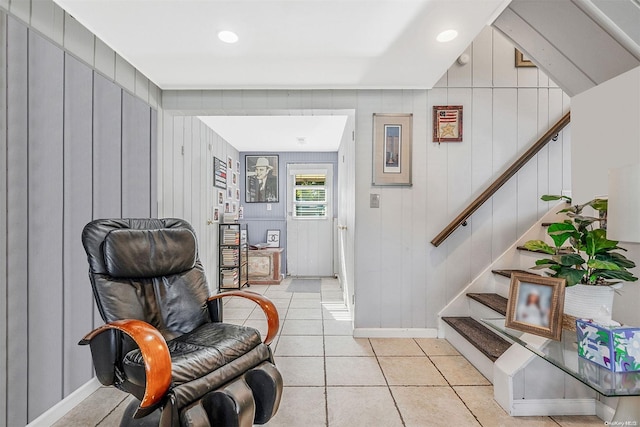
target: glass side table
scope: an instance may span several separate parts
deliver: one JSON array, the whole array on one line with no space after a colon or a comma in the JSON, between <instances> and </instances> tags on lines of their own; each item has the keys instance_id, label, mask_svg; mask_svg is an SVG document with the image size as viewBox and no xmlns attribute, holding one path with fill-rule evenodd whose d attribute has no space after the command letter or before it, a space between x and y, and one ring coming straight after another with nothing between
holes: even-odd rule
<instances>
[{"instance_id":1,"label":"glass side table","mask_svg":"<svg viewBox=\"0 0 640 427\"><path fill-rule=\"evenodd\" d=\"M545 340L540 345L540 337L505 327L505 318L491 318L482 320L483 323L511 342L517 343L543 359L557 367L602 395L609 397L619 397L618 403L613 420L623 425L640 425L640 372L613 372L592 362L580 358L577 354L577 337L574 331L563 330L561 341Z\"/></svg>"}]
</instances>

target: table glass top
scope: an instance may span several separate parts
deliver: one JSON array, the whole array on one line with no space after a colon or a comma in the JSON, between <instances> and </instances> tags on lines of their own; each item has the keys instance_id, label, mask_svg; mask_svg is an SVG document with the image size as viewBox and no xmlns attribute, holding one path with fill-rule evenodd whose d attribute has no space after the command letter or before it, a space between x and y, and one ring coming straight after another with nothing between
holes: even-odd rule
<instances>
[{"instance_id":1,"label":"table glass top","mask_svg":"<svg viewBox=\"0 0 640 427\"><path fill-rule=\"evenodd\" d=\"M579 357L577 351L577 337L575 331L563 330L561 341L545 340L540 337L505 327L505 318L493 318L491 319L482 319L482 322L510 341L521 345L603 395L608 396L640 396L640 372L622 372L616 373L595 363Z\"/></svg>"}]
</instances>

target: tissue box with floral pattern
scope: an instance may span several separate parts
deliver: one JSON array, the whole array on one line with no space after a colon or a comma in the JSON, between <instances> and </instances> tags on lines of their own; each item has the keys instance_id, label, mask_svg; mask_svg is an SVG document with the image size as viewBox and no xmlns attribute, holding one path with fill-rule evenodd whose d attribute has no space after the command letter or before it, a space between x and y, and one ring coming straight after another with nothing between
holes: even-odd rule
<instances>
[{"instance_id":1,"label":"tissue box with floral pattern","mask_svg":"<svg viewBox=\"0 0 640 427\"><path fill-rule=\"evenodd\" d=\"M640 328L615 326L615 327L600 325L587 319L578 319L576 323L578 344L578 356L596 363L614 372L631 372L640 371Z\"/></svg>"}]
</instances>

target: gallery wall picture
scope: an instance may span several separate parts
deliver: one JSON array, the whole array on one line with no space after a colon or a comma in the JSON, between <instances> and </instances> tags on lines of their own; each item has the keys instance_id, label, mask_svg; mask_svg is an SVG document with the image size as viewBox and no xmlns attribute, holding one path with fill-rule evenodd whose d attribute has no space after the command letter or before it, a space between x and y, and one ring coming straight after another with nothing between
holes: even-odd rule
<instances>
[{"instance_id":1,"label":"gallery wall picture","mask_svg":"<svg viewBox=\"0 0 640 427\"><path fill-rule=\"evenodd\" d=\"M267 247L272 247L279 248L280 246L280 230L267 230L267 237L266 244L267 242Z\"/></svg>"},{"instance_id":2,"label":"gallery wall picture","mask_svg":"<svg viewBox=\"0 0 640 427\"><path fill-rule=\"evenodd\" d=\"M227 179L227 170L226 163L222 160L216 157L215 156L213 160L214 164L214 171L213 182L215 187L226 189Z\"/></svg>"},{"instance_id":3,"label":"gallery wall picture","mask_svg":"<svg viewBox=\"0 0 640 427\"><path fill-rule=\"evenodd\" d=\"M513 273L511 281L506 316L505 327L510 328L556 340L560 339L562 331L562 321L564 313L564 292L566 283L565 279L545 277L529 274Z\"/></svg>"},{"instance_id":4,"label":"gallery wall picture","mask_svg":"<svg viewBox=\"0 0 640 427\"><path fill-rule=\"evenodd\" d=\"M398 186L412 186L412 114L373 114L373 121L373 145L374 149L373 156L373 185Z\"/></svg>"},{"instance_id":5,"label":"gallery wall picture","mask_svg":"<svg viewBox=\"0 0 640 427\"><path fill-rule=\"evenodd\" d=\"M251 203L274 203L279 201L278 163L279 159L278 155L247 155L245 158L245 170L246 202Z\"/></svg>"},{"instance_id":6,"label":"gallery wall picture","mask_svg":"<svg viewBox=\"0 0 640 427\"><path fill-rule=\"evenodd\" d=\"M461 142L463 137L463 106L433 106L433 142Z\"/></svg>"}]
</instances>

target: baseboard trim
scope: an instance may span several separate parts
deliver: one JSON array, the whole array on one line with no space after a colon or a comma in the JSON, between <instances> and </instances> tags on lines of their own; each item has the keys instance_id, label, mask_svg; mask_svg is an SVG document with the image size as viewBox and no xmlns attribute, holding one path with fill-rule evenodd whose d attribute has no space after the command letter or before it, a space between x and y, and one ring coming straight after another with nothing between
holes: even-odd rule
<instances>
[{"instance_id":1,"label":"baseboard trim","mask_svg":"<svg viewBox=\"0 0 640 427\"><path fill-rule=\"evenodd\" d=\"M70 394L65 398L52 407L28 424L26 427L44 427L53 425L57 421L65 415L72 409L98 389L102 386L95 376L93 378Z\"/></svg>"},{"instance_id":2,"label":"baseboard trim","mask_svg":"<svg viewBox=\"0 0 640 427\"><path fill-rule=\"evenodd\" d=\"M615 414L615 409L607 405L600 401L596 401L596 413L595 415L606 422L611 422Z\"/></svg>"},{"instance_id":3,"label":"baseboard trim","mask_svg":"<svg viewBox=\"0 0 640 427\"><path fill-rule=\"evenodd\" d=\"M542 416L565 415L597 415L596 405L597 401L594 399L584 398L586 399L518 399L513 401L512 406L513 410L511 416Z\"/></svg>"},{"instance_id":4,"label":"baseboard trim","mask_svg":"<svg viewBox=\"0 0 640 427\"><path fill-rule=\"evenodd\" d=\"M437 338L438 334L438 330L435 328L355 328L352 335L357 338Z\"/></svg>"}]
</instances>

